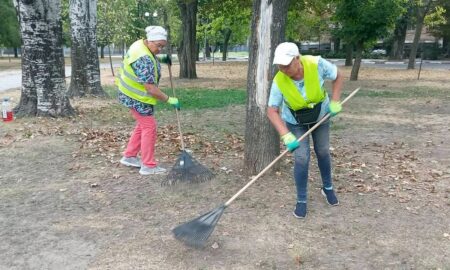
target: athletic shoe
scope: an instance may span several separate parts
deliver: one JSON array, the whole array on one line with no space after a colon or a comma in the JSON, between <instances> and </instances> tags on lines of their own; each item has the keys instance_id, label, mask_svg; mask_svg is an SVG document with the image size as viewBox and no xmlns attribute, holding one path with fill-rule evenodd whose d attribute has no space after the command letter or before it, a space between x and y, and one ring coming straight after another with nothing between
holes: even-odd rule
<instances>
[{"instance_id":1,"label":"athletic shoe","mask_svg":"<svg viewBox=\"0 0 450 270\"><path fill-rule=\"evenodd\" d=\"M301 219L306 217L307 211L307 203L305 202L297 202L295 210L294 209L293 215L297 218Z\"/></svg>"},{"instance_id":2,"label":"athletic shoe","mask_svg":"<svg viewBox=\"0 0 450 270\"><path fill-rule=\"evenodd\" d=\"M140 174L143 175L147 175L162 174L166 173L167 170L163 168L158 166L154 167L148 167L144 165L142 165L140 170L139 171Z\"/></svg>"},{"instance_id":3,"label":"athletic shoe","mask_svg":"<svg viewBox=\"0 0 450 270\"><path fill-rule=\"evenodd\" d=\"M329 190L322 188L321 191L322 195L326 198L327 203L330 205L335 206L339 205L339 202L335 194L333 189Z\"/></svg>"},{"instance_id":4,"label":"athletic shoe","mask_svg":"<svg viewBox=\"0 0 450 270\"><path fill-rule=\"evenodd\" d=\"M140 158L134 157L122 157L122 159L120 161L121 164L126 166L137 167L141 167L141 163L139 159Z\"/></svg>"}]
</instances>

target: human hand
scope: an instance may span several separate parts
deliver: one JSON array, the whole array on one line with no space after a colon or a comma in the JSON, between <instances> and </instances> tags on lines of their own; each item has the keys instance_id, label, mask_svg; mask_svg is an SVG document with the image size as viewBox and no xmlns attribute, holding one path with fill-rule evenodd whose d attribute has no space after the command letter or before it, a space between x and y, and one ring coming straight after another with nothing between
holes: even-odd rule
<instances>
[{"instance_id":1,"label":"human hand","mask_svg":"<svg viewBox=\"0 0 450 270\"><path fill-rule=\"evenodd\" d=\"M173 106L178 110L180 110L180 104L178 98L174 97L169 97L167 101L167 103L171 104Z\"/></svg>"},{"instance_id":2,"label":"human hand","mask_svg":"<svg viewBox=\"0 0 450 270\"><path fill-rule=\"evenodd\" d=\"M329 104L328 110L331 116L332 117L337 115L342 109L342 104L341 106L340 102L335 101L331 100Z\"/></svg>"},{"instance_id":3,"label":"human hand","mask_svg":"<svg viewBox=\"0 0 450 270\"><path fill-rule=\"evenodd\" d=\"M289 151L292 152L297 148L299 147L299 143L297 140L296 136L290 132L289 132L282 136L281 135L282 141L283 139L284 144Z\"/></svg>"}]
</instances>

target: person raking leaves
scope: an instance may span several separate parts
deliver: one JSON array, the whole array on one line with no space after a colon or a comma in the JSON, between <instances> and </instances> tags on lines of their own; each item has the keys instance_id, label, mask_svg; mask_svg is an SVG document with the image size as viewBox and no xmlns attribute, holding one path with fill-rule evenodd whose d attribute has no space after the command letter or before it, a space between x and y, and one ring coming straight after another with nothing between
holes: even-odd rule
<instances>
[{"instance_id":1,"label":"person raking leaves","mask_svg":"<svg viewBox=\"0 0 450 270\"><path fill-rule=\"evenodd\" d=\"M161 76L161 72L160 60L156 57L167 44L167 32L162 26L149 26L145 29L146 33L146 39L141 39L136 41L131 45L124 58L117 84L119 91L118 98L120 103L129 108L132 115L136 121L136 125L129 140L128 144L120 163L126 166L131 166L140 168L139 173L142 175L161 174L166 172L166 169L159 166L154 156L156 140L157 140L157 122L154 116L155 110L155 106L158 101L169 103L179 110L180 104L177 98L169 96L162 92L158 86ZM168 55L161 61L171 65L171 57ZM139 151L141 159L138 158Z\"/></svg>"},{"instance_id":2,"label":"person raking leaves","mask_svg":"<svg viewBox=\"0 0 450 270\"><path fill-rule=\"evenodd\" d=\"M343 77L335 65L319 56L301 55L296 44L285 42L278 45L275 51L273 64L278 66L278 71L273 80L268 103L267 116L280 135L285 145L289 151L293 152L295 161L293 172L297 191L297 202L293 215L298 218L305 218L307 213L307 190L308 170L310 158L310 145L308 136L300 142L296 140L307 132L311 127L328 113L333 116L341 112L340 96L343 83ZM340 204L333 188L331 170L331 161L329 141L330 121L327 120L314 130L311 134L323 185L321 191L329 205L334 205ZM324 80L332 80L332 85L331 101L324 87Z\"/></svg>"}]
</instances>

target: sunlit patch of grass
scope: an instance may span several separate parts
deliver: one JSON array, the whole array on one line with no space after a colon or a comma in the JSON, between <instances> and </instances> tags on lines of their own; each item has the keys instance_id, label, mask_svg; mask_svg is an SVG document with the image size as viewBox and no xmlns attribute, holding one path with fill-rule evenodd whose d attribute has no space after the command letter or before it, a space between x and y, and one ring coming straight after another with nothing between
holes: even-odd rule
<instances>
[{"instance_id":1,"label":"sunlit patch of grass","mask_svg":"<svg viewBox=\"0 0 450 270\"><path fill-rule=\"evenodd\" d=\"M245 104L246 100L246 91L242 89L219 89L221 90L213 89L176 89L177 96L180 101L181 107L183 110L196 109L219 108L225 107L230 105L234 105ZM117 98L117 88L113 86L104 86L104 89L111 98ZM172 107L165 103L158 103L158 110L165 110L172 109ZM167 88L162 90L170 95L170 92Z\"/></svg>"}]
</instances>

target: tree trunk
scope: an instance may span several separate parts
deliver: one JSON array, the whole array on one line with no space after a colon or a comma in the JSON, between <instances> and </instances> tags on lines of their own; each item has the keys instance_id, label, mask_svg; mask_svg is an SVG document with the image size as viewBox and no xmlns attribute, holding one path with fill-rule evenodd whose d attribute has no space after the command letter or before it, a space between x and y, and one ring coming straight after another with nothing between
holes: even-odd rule
<instances>
[{"instance_id":1,"label":"tree trunk","mask_svg":"<svg viewBox=\"0 0 450 270\"><path fill-rule=\"evenodd\" d=\"M96 34L97 12L97 0L70 0L69 14L71 29L71 39L72 43L71 52L72 72L70 86L68 92L69 97L83 97L87 95L102 96L106 95L101 86Z\"/></svg>"},{"instance_id":2,"label":"tree trunk","mask_svg":"<svg viewBox=\"0 0 450 270\"><path fill-rule=\"evenodd\" d=\"M353 46L350 44L348 42L345 46L346 50L346 53L345 66L352 66L353 64Z\"/></svg>"},{"instance_id":3,"label":"tree trunk","mask_svg":"<svg viewBox=\"0 0 450 270\"><path fill-rule=\"evenodd\" d=\"M227 59L228 46L232 31L231 30L231 29L226 28L228 29L225 29L224 35L223 52L222 57L222 61L226 61Z\"/></svg>"},{"instance_id":4,"label":"tree trunk","mask_svg":"<svg viewBox=\"0 0 450 270\"><path fill-rule=\"evenodd\" d=\"M396 26L394 30L393 39L391 46L391 50L389 54L389 59L392 60L402 60L403 58L404 45L406 36L408 20L409 18L408 14L406 12L397 22Z\"/></svg>"},{"instance_id":5,"label":"tree trunk","mask_svg":"<svg viewBox=\"0 0 450 270\"><path fill-rule=\"evenodd\" d=\"M103 59L104 59L104 53L105 45L100 45L100 58Z\"/></svg>"},{"instance_id":6,"label":"tree trunk","mask_svg":"<svg viewBox=\"0 0 450 270\"><path fill-rule=\"evenodd\" d=\"M288 0L280 0L276 1L264 0L255 0L253 4L252 27L252 31L250 43L250 49L248 73L246 117L245 144L245 151L244 164L246 173L250 175L256 174L268 165L279 153L279 137L276 131L271 124L266 115L268 99L270 92L271 83L275 72L275 67L272 63L274 50L279 43L284 41L284 37L288 6Z\"/></svg>"},{"instance_id":7,"label":"tree trunk","mask_svg":"<svg viewBox=\"0 0 450 270\"><path fill-rule=\"evenodd\" d=\"M358 79L359 70L361 65L362 55L363 48L362 44L357 44L359 45L356 45L355 57L355 61L351 71L350 80L353 81L357 81Z\"/></svg>"},{"instance_id":8,"label":"tree trunk","mask_svg":"<svg viewBox=\"0 0 450 270\"><path fill-rule=\"evenodd\" d=\"M428 0L428 1L425 7L423 8L417 7L416 26L415 33L414 37L410 52L408 65L407 69L414 69L415 67L415 62L419 44L420 39L423 26L425 17L430 7L432 0Z\"/></svg>"},{"instance_id":9,"label":"tree trunk","mask_svg":"<svg viewBox=\"0 0 450 270\"><path fill-rule=\"evenodd\" d=\"M182 23L181 24L182 29L181 30L182 36L178 52L178 56L180 64L180 72L179 77L182 78L197 79L196 68L196 44L197 4L197 0L177 0L177 3L180 9Z\"/></svg>"},{"instance_id":10,"label":"tree trunk","mask_svg":"<svg viewBox=\"0 0 450 270\"><path fill-rule=\"evenodd\" d=\"M14 47L14 58L18 58L18 48L16 47Z\"/></svg>"},{"instance_id":11,"label":"tree trunk","mask_svg":"<svg viewBox=\"0 0 450 270\"><path fill-rule=\"evenodd\" d=\"M55 117L72 115L74 111L70 104L66 91L62 37L62 26L60 2L39 0L31 1L20 0L17 3L20 16L20 26L22 38L22 84L20 101L15 110L17 116L48 116Z\"/></svg>"},{"instance_id":12,"label":"tree trunk","mask_svg":"<svg viewBox=\"0 0 450 270\"><path fill-rule=\"evenodd\" d=\"M210 40L206 39L205 44L205 54L207 59L210 59L211 57L211 53L209 41Z\"/></svg>"}]
</instances>

